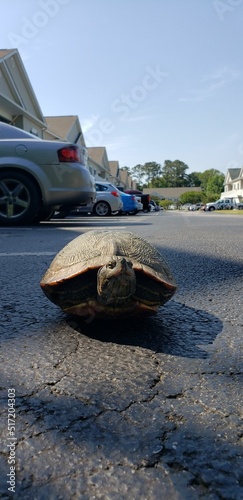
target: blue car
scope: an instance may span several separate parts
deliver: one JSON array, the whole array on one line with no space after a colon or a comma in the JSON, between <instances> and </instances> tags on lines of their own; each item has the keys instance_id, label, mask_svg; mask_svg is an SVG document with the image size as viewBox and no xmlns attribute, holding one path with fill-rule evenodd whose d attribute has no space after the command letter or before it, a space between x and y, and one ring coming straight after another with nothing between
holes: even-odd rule
<instances>
[{"instance_id":1,"label":"blue car","mask_svg":"<svg viewBox=\"0 0 243 500\"><path fill-rule=\"evenodd\" d=\"M125 214L125 215L129 214L130 215L135 215L138 211L137 207L137 203L135 195L130 195L125 193L121 191L121 195L123 204L123 208L120 212L121 214Z\"/></svg>"}]
</instances>

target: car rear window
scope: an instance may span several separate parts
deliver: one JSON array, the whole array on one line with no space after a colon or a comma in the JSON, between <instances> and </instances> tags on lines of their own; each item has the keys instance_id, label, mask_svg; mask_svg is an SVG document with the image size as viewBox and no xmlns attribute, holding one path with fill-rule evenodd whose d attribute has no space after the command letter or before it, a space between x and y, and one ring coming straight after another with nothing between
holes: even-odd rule
<instances>
[{"instance_id":1,"label":"car rear window","mask_svg":"<svg viewBox=\"0 0 243 500\"><path fill-rule=\"evenodd\" d=\"M108 187L105 185L96 184L96 191L107 191Z\"/></svg>"}]
</instances>

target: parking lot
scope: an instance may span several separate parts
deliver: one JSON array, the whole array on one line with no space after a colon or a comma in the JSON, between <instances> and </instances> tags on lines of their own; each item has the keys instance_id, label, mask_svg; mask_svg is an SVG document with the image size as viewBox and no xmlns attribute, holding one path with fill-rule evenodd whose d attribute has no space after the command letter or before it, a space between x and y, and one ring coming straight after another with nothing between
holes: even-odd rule
<instances>
[{"instance_id":1,"label":"parking lot","mask_svg":"<svg viewBox=\"0 0 243 500\"><path fill-rule=\"evenodd\" d=\"M28 227L0 228L0 256L2 291L1 310L1 451L0 460L2 472L0 486L0 498L43 499L179 499L239 500L243 498L242 435L242 340L243 217L237 215L196 212L172 212L162 211L121 217L77 217L51 221ZM75 237L85 232L99 228L128 230L146 239L163 253L173 272L178 285L178 292L153 318L112 321L95 320L89 323L66 315L45 297L39 285L42 276L59 250Z\"/></svg>"}]
</instances>

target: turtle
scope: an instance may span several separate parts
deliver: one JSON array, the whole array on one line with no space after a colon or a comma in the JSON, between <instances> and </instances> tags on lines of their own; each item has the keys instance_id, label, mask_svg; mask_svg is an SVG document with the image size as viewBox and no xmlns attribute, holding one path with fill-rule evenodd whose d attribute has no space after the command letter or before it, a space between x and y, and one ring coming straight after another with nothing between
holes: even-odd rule
<instances>
[{"instance_id":1,"label":"turtle","mask_svg":"<svg viewBox=\"0 0 243 500\"><path fill-rule=\"evenodd\" d=\"M143 314L156 314L159 307L167 302L174 294L177 287L173 276L166 261L158 250L144 239L132 233L119 230L90 230L77 237L70 242L57 254L44 275L40 283L41 288L50 301L59 306L65 313L77 316L87 317L87 321L96 318L112 318Z\"/></svg>"}]
</instances>

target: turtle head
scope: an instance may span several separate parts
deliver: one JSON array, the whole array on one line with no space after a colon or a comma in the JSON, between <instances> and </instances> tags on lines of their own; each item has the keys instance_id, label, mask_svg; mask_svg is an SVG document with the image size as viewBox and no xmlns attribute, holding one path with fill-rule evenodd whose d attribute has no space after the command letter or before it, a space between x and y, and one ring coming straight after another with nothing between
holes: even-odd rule
<instances>
[{"instance_id":1,"label":"turtle head","mask_svg":"<svg viewBox=\"0 0 243 500\"><path fill-rule=\"evenodd\" d=\"M136 288L136 277L131 262L122 257L114 256L108 263L99 269L97 276L97 289L98 295L97 300L104 305L111 305L118 306L124 304L129 301L131 297L134 293Z\"/></svg>"}]
</instances>

